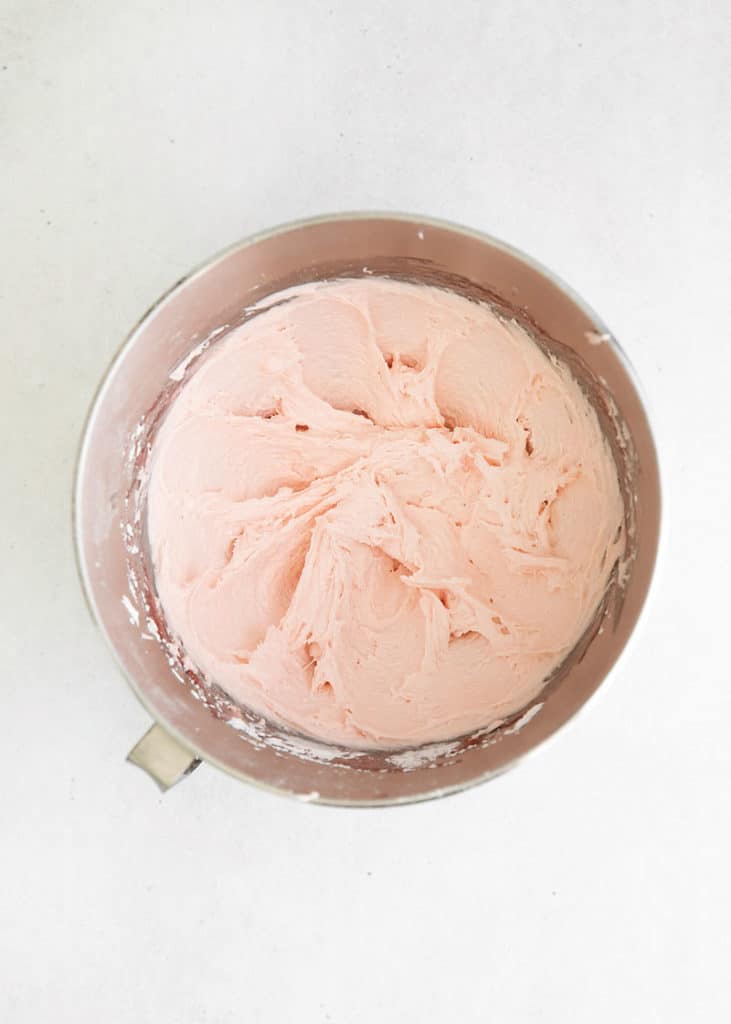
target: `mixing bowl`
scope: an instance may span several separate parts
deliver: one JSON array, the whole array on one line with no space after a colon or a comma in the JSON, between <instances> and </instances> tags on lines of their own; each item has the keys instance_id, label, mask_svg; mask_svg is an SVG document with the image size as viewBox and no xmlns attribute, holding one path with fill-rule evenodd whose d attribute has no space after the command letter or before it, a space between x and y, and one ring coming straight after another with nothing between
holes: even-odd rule
<instances>
[{"instance_id":1,"label":"mixing bowl","mask_svg":"<svg viewBox=\"0 0 731 1024\"><path fill-rule=\"evenodd\" d=\"M660 494L657 459L647 416L625 356L603 323L565 284L525 255L482 233L426 218L385 214L345 214L285 225L239 243L181 280L149 310L128 337L100 385L87 421L79 453L74 496L74 531L80 574L91 612L129 682L155 722L129 756L166 788L203 760L249 782L307 800L348 805L396 804L448 794L497 775L543 743L574 716L612 671L637 622L653 573L659 532ZM146 463L155 430L177 390L219 335L255 314L265 297L285 287L309 281L373 274L438 285L492 304L502 315L514 317L543 345L568 362L594 404L616 460L624 500L628 558L614 575L600 609L577 647L530 705L498 726L450 741L396 751L357 751L307 739L237 706L212 682L202 678L168 631L155 592L145 538Z\"/></svg>"}]
</instances>

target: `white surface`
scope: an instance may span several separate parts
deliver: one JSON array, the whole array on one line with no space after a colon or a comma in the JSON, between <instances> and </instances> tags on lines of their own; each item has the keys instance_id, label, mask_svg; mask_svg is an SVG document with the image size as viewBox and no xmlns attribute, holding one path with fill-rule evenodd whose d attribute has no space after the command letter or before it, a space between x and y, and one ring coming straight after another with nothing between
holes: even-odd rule
<instances>
[{"instance_id":1,"label":"white surface","mask_svg":"<svg viewBox=\"0 0 731 1024\"><path fill-rule=\"evenodd\" d=\"M3 648L0 933L0 1020L7 1022L225 1022L624 1021L728 1021L730 691L727 659L730 479L728 294L731 176L728 3L447 3L434 15L419 3L175 3L3 0L0 6L0 171L4 199L1 271L4 584L0 639ZM445 801L403 809L361 812L302 806L259 793L205 766L164 798L123 757L148 724L89 622L75 578L69 527L70 480L78 434L96 382L125 332L150 303L188 268L246 233L295 217L348 208L407 209L462 221L502 236L558 270L606 319L631 355L654 413L665 474L666 544L652 612L615 681L572 728L538 758L492 784Z\"/></svg>"}]
</instances>

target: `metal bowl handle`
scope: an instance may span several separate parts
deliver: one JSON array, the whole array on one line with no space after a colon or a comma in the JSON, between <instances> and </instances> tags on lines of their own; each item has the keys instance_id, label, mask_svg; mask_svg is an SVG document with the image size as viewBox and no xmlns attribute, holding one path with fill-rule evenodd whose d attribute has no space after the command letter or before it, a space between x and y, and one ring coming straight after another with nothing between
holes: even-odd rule
<instances>
[{"instance_id":1,"label":"metal bowl handle","mask_svg":"<svg viewBox=\"0 0 731 1024\"><path fill-rule=\"evenodd\" d=\"M162 792L166 791L198 767L201 761L159 724L154 724L137 743L127 756L127 760L141 768L156 782Z\"/></svg>"}]
</instances>

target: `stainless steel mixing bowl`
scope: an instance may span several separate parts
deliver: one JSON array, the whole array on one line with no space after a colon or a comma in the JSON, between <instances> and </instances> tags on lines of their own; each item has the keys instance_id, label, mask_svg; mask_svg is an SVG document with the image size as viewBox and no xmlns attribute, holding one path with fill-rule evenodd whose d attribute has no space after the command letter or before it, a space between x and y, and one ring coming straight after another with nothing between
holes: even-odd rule
<instances>
[{"instance_id":1,"label":"stainless steel mixing bowl","mask_svg":"<svg viewBox=\"0 0 731 1024\"><path fill-rule=\"evenodd\" d=\"M289 224L241 242L177 283L140 321L121 348L94 399L81 443L75 485L74 528L80 574L91 611L131 686L156 722L130 755L166 788L203 759L249 782L308 800L349 805L395 804L443 795L493 777L518 761L569 721L609 675L635 626L653 574L659 532L660 494L657 459L645 410L623 353L597 316L556 277L519 252L486 235L442 222L405 215L347 214ZM313 279L381 274L441 285L487 301L524 324L540 342L569 362L595 405L614 452L625 499L625 524L631 553L623 574L617 574L590 629L566 663L530 706L494 730L401 752L359 752L307 741L234 706L215 686L201 680L168 633L155 597L144 541L144 465L155 427L189 367L188 356L206 349L223 327L244 321L255 302L284 287Z\"/></svg>"}]
</instances>

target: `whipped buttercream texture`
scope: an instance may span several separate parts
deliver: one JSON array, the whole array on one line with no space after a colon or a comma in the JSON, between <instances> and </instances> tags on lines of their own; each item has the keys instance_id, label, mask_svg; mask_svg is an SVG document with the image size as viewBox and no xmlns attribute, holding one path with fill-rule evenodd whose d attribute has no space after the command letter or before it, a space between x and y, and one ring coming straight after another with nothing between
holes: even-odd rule
<instances>
[{"instance_id":1,"label":"whipped buttercream texture","mask_svg":"<svg viewBox=\"0 0 731 1024\"><path fill-rule=\"evenodd\" d=\"M542 351L521 327L462 297L435 288L374 278L312 284L280 294L279 302L218 341L176 396L153 445L147 525L158 593L169 626L197 666L241 704L312 736L359 747L393 747L452 737L501 720L525 706L574 647L593 616L622 547L623 508L615 465L593 409L569 371Z\"/></svg>"}]
</instances>

